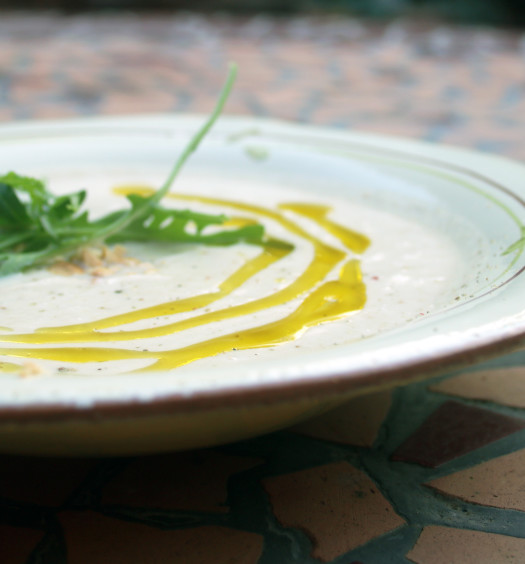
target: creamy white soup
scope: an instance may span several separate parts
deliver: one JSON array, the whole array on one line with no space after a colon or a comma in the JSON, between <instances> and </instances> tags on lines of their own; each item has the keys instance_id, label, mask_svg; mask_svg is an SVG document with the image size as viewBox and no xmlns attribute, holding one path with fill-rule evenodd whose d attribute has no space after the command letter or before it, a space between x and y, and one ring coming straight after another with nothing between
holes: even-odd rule
<instances>
[{"instance_id":1,"label":"creamy white soup","mask_svg":"<svg viewBox=\"0 0 525 564\"><path fill-rule=\"evenodd\" d=\"M29 271L0 279L0 368L6 377L27 373L28 368L39 374L114 374L147 371L178 371L193 367L212 367L222 363L237 363L273 355L299 355L304 351L325 349L380 334L446 308L459 301L470 269L455 240L422 221L346 199L303 192L285 185L251 182L249 187L240 179L221 180L208 175L187 175L163 205L228 215L235 226L253 221L262 222L269 236L290 245L261 246L242 244L222 247L197 244L125 244L125 260L104 262L101 268L63 272L55 268ZM124 206L123 194L134 192L146 193L160 181L154 174L130 175L120 170L84 174L83 184L89 187L89 207L97 214ZM53 176L53 189L66 192L78 188L79 173L65 173Z\"/></svg>"}]
</instances>

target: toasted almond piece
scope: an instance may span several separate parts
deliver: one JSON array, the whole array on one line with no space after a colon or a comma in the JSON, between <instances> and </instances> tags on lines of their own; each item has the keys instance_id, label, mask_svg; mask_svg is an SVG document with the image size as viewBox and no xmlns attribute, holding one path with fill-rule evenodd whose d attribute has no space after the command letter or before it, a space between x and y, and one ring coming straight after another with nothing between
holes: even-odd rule
<instances>
[{"instance_id":1,"label":"toasted almond piece","mask_svg":"<svg viewBox=\"0 0 525 564\"><path fill-rule=\"evenodd\" d=\"M61 260L57 261L50 265L49 270L55 274L65 276L70 276L78 274L83 274L84 270L79 266L71 262Z\"/></svg>"},{"instance_id":2,"label":"toasted almond piece","mask_svg":"<svg viewBox=\"0 0 525 564\"><path fill-rule=\"evenodd\" d=\"M115 273L116 269L115 267L112 268L104 266L98 266L89 270L89 274L95 277L103 277L108 276Z\"/></svg>"},{"instance_id":3,"label":"toasted almond piece","mask_svg":"<svg viewBox=\"0 0 525 564\"><path fill-rule=\"evenodd\" d=\"M85 264L88 267L99 267L103 265L103 261L101 257L102 254L100 250L93 248L90 247L81 249L79 258L81 262Z\"/></svg>"},{"instance_id":4,"label":"toasted almond piece","mask_svg":"<svg viewBox=\"0 0 525 564\"><path fill-rule=\"evenodd\" d=\"M37 376L41 375L45 373L45 369L40 365L32 361L28 360L23 363L20 370L19 375L22 378L28 378Z\"/></svg>"}]
</instances>

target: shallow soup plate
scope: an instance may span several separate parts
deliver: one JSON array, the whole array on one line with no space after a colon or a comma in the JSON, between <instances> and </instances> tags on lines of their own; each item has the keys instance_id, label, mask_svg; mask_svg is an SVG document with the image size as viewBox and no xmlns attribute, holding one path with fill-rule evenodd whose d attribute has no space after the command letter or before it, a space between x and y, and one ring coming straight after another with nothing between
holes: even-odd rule
<instances>
[{"instance_id":1,"label":"shallow soup plate","mask_svg":"<svg viewBox=\"0 0 525 564\"><path fill-rule=\"evenodd\" d=\"M166 205L228 215L233 226L260 222L270 237L284 244L271 249L247 243L224 246L126 243L126 262L103 272L64 273L40 268L0 279L0 451L13 453L59 455L106 455L143 453L208 446L246 438L289 426L358 395L401 385L519 348L525 342L525 166L502 158L460 149L399 139L242 118L222 118L178 177ZM0 132L0 173L14 171L42 178L59 193L87 188L89 208L95 215L123 205L125 193L150 191L161 183L176 155L203 121L199 116L143 116L7 125Z\"/></svg>"}]
</instances>

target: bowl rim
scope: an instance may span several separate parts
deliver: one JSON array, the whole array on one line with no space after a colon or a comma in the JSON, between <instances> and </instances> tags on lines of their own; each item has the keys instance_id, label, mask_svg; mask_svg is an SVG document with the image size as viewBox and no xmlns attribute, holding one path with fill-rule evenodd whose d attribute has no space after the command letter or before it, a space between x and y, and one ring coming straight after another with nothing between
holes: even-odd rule
<instances>
[{"instance_id":1,"label":"bowl rim","mask_svg":"<svg viewBox=\"0 0 525 564\"><path fill-rule=\"evenodd\" d=\"M170 393L149 399L97 400L86 406L59 401L42 404L37 402L10 406L0 406L0 423L69 422L102 419L115 419L173 415L220 409L232 409L254 405L294 402L307 398L333 397L346 394L353 394L400 385L458 368L518 349L525 344L525 316L496 334L483 334L466 342L457 341L435 351L372 366L340 367L312 377L281 381L261 382L194 391L190 394ZM321 141L341 143L341 148L373 148L388 156L412 160L417 157L418 162L448 169L480 180L513 198L517 204L525 208L525 198L489 176L458 163L463 161L484 162L481 169L486 170L491 165L513 167L525 174L525 166L509 159L451 146L443 146L400 137L339 130L258 118L226 117L221 122L223 128L237 129L255 124L265 135L273 139L285 140L299 136L306 142L317 143ZM76 127L93 128L120 125L124 127L142 127L146 124L156 128L182 122L200 122L203 118L197 115L143 115L127 117L102 117L46 122L22 122L5 126L0 134L0 141L29 136L32 132L39 136L55 129L67 131ZM483 297L519 278L525 280L525 265L503 281L499 287L487 290Z\"/></svg>"}]
</instances>

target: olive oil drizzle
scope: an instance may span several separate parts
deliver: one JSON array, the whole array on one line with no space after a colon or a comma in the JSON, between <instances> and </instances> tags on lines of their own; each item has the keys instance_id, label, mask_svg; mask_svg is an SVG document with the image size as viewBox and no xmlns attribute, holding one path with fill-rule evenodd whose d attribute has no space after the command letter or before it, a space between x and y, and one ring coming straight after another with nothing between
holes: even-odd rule
<instances>
[{"instance_id":1,"label":"olive oil drizzle","mask_svg":"<svg viewBox=\"0 0 525 564\"><path fill-rule=\"evenodd\" d=\"M269 247L254 258L249 260L218 286L216 291L174 301L168 302L122 314L109 317L93 322L65 326L37 329L34 333L1 335L0 341L33 344L48 344L60 342L90 342L130 340L163 336L213 321L217 318L223 319L228 315L233 317L234 312L232 308L195 316L193 318L146 329L107 332L101 332L100 329L124 325L147 319L188 312L203 308L228 295L257 273L266 268L290 252L288 249Z\"/></svg>"},{"instance_id":2,"label":"olive oil drizzle","mask_svg":"<svg viewBox=\"0 0 525 564\"><path fill-rule=\"evenodd\" d=\"M288 255L288 249L268 246L262 255L241 268L221 286L222 293L212 296L205 294L182 300L170 302L87 323L59 327L41 328L30 334L13 334L0 336L0 341L33 344L115 341L163 336L209 323L252 313L287 302L299 296L321 281L345 256L344 252L324 244L278 212L258 206L244 204L237 202L192 196L168 195L172 197L202 201L223 207L226 205L262 216L272 218L293 233L311 242L314 247L314 257L304 273L286 287L271 295L225 309L199 315L185 320L147 329L111 332L100 332L101 329L110 328L151 318L186 312L207 306L214 301L226 296L252 276L276 260ZM117 193L126 195L131 193L148 196L152 188L126 186L114 189Z\"/></svg>"},{"instance_id":3,"label":"olive oil drizzle","mask_svg":"<svg viewBox=\"0 0 525 564\"><path fill-rule=\"evenodd\" d=\"M247 330L227 334L178 349L163 351L137 351L109 348L90 348L86 347L31 349L11 349L11 355L37 359L56 360L63 362L103 362L115 360L146 359L155 359L155 363L135 372L158 370L171 370L200 359L233 350L243 350L276 345L297 337L309 327L337 319L349 313L362 308L366 301L366 288L363 283L359 262L353 258L342 268L339 280L325 282L306 297L296 310L283 319ZM0 354L6 354L1 348Z\"/></svg>"},{"instance_id":4,"label":"olive oil drizzle","mask_svg":"<svg viewBox=\"0 0 525 564\"><path fill-rule=\"evenodd\" d=\"M169 351L158 354L158 359L156 363L140 371L157 370L171 370L205 357L214 356L223 352L243 350L276 345L296 338L308 328L315 325L337 319L351 311L360 309L364 306L366 299L366 290L362 280L358 261L352 259L343 269L343 274L339 281L326 282L308 295L295 311L283 319L247 330L228 334L176 350Z\"/></svg>"},{"instance_id":5,"label":"olive oil drizzle","mask_svg":"<svg viewBox=\"0 0 525 564\"><path fill-rule=\"evenodd\" d=\"M84 342L106 342L157 337L214 322L245 315L283 304L301 296L306 296L293 312L276 321L248 329L219 336L177 349L157 351L149 350L130 350L123 348L92 347L0 348L0 355L78 363L105 362L114 360L147 359L155 362L140 370L170 370L196 360L233 350L241 350L272 346L295 338L312 326L340 318L364 307L366 300L366 288L363 282L359 260L352 258L341 268L338 280L322 281L349 254L323 242L286 216L286 212L303 216L315 222L338 239L347 249L360 254L366 250L370 240L363 235L331 221L327 217L330 207L314 204L290 203L279 205L282 212L245 203L208 197L168 193L168 197L227 207L274 220L290 232L309 242L313 248L313 259L300 275L288 285L273 294L234 306L194 316L188 319L145 329L108 332L100 330L119 326L154 317L165 316L201 308L231 293L254 275L287 255L288 249L269 246L254 258L248 261L222 282L216 291L133 311L87 323L57 327L42 328L30 334L0 336L1 341L31 344L42 344ZM140 193L144 195L152 192L148 187L127 187L115 189L120 194Z\"/></svg>"},{"instance_id":6,"label":"olive oil drizzle","mask_svg":"<svg viewBox=\"0 0 525 564\"><path fill-rule=\"evenodd\" d=\"M17 364L8 362L0 362L0 373L18 373L23 369L22 365Z\"/></svg>"},{"instance_id":7,"label":"olive oil drizzle","mask_svg":"<svg viewBox=\"0 0 525 564\"><path fill-rule=\"evenodd\" d=\"M317 223L322 227L341 241L348 249L361 254L367 249L370 244L369 238L362 234L332 221L326 217L331 210L330 206L315 204L293 203L282 203L277 207L284 210L289 210L309 218Z\"/></svg>"}]
</instances>

